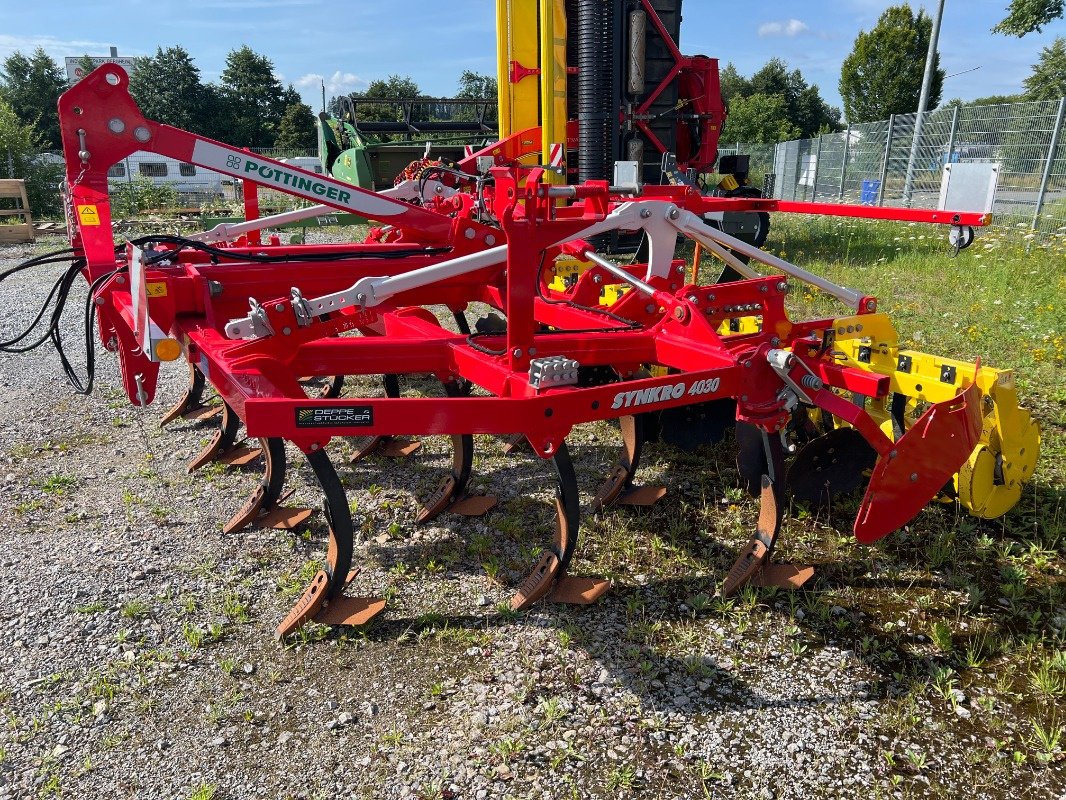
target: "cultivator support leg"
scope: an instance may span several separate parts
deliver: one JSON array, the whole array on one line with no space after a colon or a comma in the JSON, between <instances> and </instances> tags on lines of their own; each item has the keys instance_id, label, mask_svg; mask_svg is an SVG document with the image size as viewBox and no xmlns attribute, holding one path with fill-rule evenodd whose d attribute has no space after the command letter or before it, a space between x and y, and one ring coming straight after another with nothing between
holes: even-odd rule
<instances>
[{"instance_id":1,"label":"cultivator support leg","mask_svg":"<svg viewBox=\"0 0 1066 800\"><path fill-rule=\"evenodd\" d=\"M188 421L197 421L209 418L222 412L222 406L208 406L203 403L203 396L206 384L205 376L191 360L188 365L190 374L188 387L182 397L164 414L159 423L161 428L179 417Z\"/></svg>"},{"instance_id":2,"label":"cultivator support leg","mask_svg":"<svg viewBox=\"0 0 1066 800\"><path fill-rule=\"evenodd\" d=\"M445 511L463 516L475 517L484 515L496 505L497 499L491 495L471 496L465 494L472 467L473 455L473 436L469 434L450 436L453 452L452 472L443 479L436 490L423 503L416 517L416 524L423 524L436 518Z\"/></svg>"},{"instance_id":3,"label":"cultivator support leg","mask_svg":"<svg viewBox=\"0 0 1066 800\"><path fill-rule=\"evenodd\" d=\"M405 437L386 435L361 437L353 440L355 450L350 459L350 463L356 463L372 454L394 459L405 458L413 454L421 447L421 442ZM400 398L398 376L394 374L386 374L383 379L386 396L392 398Z\"/></svg>"},{"instance_id":4,"label":"cultivator support leg","mask_svg":"<svg viewBox=\"0 0 1066 800\"><path fill-rule=\"evenodd\" d=\"M286 460L284 440L280 438L259 439L264 459L264 475L259 485L237 513L224 526L223 533L233 533L253 524L258 527L292 530L307 520L312 513L309 508L285 507L280 505L290 494L282 497L286 468Z\"/></svg>"},{"instance_id":5,"label":"cultivator support leg","mask_svg":"<svg viewBox=\"0 0 1066 800\"><path fill-rule=\"evenodd\" d=\"M323 508L329 529L329 541L326 566L317 573L292 609L276 630L277 639L281 639L297 630L311 620L330 625L364 625L385 608L385 599L349 597L342 593L358 573L351 570L354 534L350 510L344 490L336 471L324 450L320 449L307 454L308 461L316 476L324 494Z\"/></svg>"},{"instance_id":6,"label":"cultivator support leg","mask_svg":"<svg viewBox=\"0 0 1066 800\"><path fill-rule=\"evenodd\" d=\"M755 532L740 554L724 580L721 590L722 597L732 596L746 585L799 588L814 575L813 567L770 562L772 557L784 516L783 468L784 464L783 452L780 440L747 423L737 423L737 436L740 447L739 462L742 482L749 488L752 469L763 466L764 471L759 478L760 511ZM758 441L758 450L754 450L754 441Z\"/></svg>"},{"instance_id":7,"label":"cultivator support leg","mask_svg":"<svg viewBox=\"0 0 1066 800\"><path fill-rule=\"evenodd\" d=\"M545 597L553 602L581 605L592 604L610 588L610 581L591 577L581 578L566 574L577 545L580 517L579 496L575 471L564 441L551 459L557 473L556 508L556 533L553 547L545 550L531 572L523 579L510 603L511 610L524 610Z\"/></svg>"},{"instance_id":8,"label":"cultivator support leg","mask_svg":"<svg viewBox=\"0 0 1066 800\"><path fill-rule=\"evenodd\" d=\"M646 486L638 487L633 484L633 478L639 465L639 460L645 439L643 431L643 421L639 415L631 415L619 418L623 446L616 467L608 478L599 488L590 505L590 512L594 514L616 502L625 505L649 507L653 505L666 495L667 490L660 486Z\"/></svg>"},{"instance_id":9,"label":"cultivator support leg","mask_svg":"<svg viewBox=\"0 0 1066 800\"><path fill-rule=\"evenodd\" d=\"M191 473L210 462L218 461L228 466L245 466L261 454L261 449L247 444L246 440L236 441L240 425L240 419L228 404L223 401L220 427L212 439L188 466L188 472Z\"/></svg>"}]
</instances>

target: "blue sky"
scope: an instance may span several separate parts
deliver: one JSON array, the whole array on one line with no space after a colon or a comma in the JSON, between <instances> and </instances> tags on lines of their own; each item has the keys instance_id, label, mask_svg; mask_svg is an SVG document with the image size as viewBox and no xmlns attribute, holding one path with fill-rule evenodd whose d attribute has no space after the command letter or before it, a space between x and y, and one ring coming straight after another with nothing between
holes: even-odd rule
<instances>
[{"instance_id":1,"label":"blue sky","mask_svg":"<svg viewBox=\"0 0 1066 800\"><path fill-rule=\"evenodd\" d=\"M394 73L412 76L426 94L447 95L455 92L457 77L465 69L488 73L495 72L494 5L493 0L411 0L340 2L328 0L108 0L101 2L0 0L0 57L41 46L58 61L69 55L107 55L109 45L117 46L120 56L153 54L157 46L183 45L193 56L205 80L217 80L228 51L244 43L271 58L280 79L297 87L317 112L320 105L319 80L325 80L327 95L359 90L371 80ZM860 29L870 29L893 0L819 0L815 2L726 2L722 0L685 0L681 51L705 54L733 64L747 76L777 55L815 84L830 103L841 106L837 85L840 66ZM1066 32L1066 22L1060 20L1023 40L990 33L1010 0L947 0L940 42L941 64L949 76L944 88L944 100L1017 92L1043 47ZM935 9L932 0L913 4Z\"/></svg>"}]
</instances>

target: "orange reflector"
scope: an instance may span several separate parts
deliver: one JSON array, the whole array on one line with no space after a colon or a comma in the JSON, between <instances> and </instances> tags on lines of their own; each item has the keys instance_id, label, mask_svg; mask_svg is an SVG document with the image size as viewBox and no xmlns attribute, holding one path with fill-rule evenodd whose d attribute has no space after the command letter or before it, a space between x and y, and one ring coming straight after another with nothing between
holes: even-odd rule
<instances>
[{"instance_id":1,"label":"orange reflector","mask_svg":"<svg viewBox=\"0 0 1066 800\"><path fill-rule=\"evenodd\" d=\"M177 359L182 353L181 347L177 340L170 338L165 338L155 343L155 354L159 361L169 362Z\"/></svg>"}]
</instances>

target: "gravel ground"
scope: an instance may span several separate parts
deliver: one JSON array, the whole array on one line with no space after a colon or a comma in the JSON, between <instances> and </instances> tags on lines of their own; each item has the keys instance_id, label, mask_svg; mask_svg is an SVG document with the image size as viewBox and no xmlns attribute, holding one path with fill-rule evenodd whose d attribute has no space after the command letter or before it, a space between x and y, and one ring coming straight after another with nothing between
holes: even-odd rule
<instances>
[{"instance_id":1,"label":"gravel ground","mask_svg":"<svg viewBox=\"0 0 1066 800\"><path fill-rule=\"evenodd\" d=\"M811 593L748 593L734 604L713 600L714 590L757 512L753 504L723 502L735 494L728 446L700 460L652 447L643 479L660 476L672 493L652 511L619 509L588 523L576 572L609 571L616 586L598 606L580 610L547 605L517 616L500 609L536 547L545 542L546 465L504 455L499 441L479 436L476 488L499 494L501 506L481 519L444 518L432 527L414 528L415 495L436 482L443 448L433 439L405 465L375 459L348 467L345 441L330 445L356 511L358 576L353 591L388 596L389 608L366 630L333 631L313 625L285 646L274 642L273 630L324 555L325 529L320 513L301 532L251 530L225 537L220 528L256 484L256 470L205 469L190 477L184 467L210 435L210 426L182 423L160 432L157 419L181 391L186 374L180 364L163 367L158 404L142 412L131 408L120 391L115 357L99 353L96 391L89 398L73 394L50 347L31 354L0 356L0 384L6 411L0 431L0 504L5 520L0 567L0 797L278 798L839 797L1063 797L1066 786L1063 761L1037 767L995 746L978 708L980 689L945 700L898 681L857 652L855 642L874 623L859 606L826 599L851 576L844 565L822 572ZM0 283L5 335L25 324L56 270L44 270ZM615 455L609 426L579 430L572 448L587 499ZM288 484L308 507L320 503L309 471L292 450ZM30 248L0 247L0 269L29 256ZM661 534L668 542L664 558L646 558ZM616 559L619 540L635 543L632 559ZM853 545L846 542L833 552L846 561ZM911 615L907 604L884 614Z\"/></svg>"}]
</instances>

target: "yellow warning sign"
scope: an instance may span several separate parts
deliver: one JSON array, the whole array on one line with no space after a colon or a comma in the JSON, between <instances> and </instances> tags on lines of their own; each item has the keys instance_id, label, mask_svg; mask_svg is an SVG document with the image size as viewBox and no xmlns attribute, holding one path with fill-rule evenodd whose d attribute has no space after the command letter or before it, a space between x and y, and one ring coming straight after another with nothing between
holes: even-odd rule
<instances>
[{"instance_id":1,"label":"yellow warning sign","mask_svg":"<svg viewBox=\"0 0 1066 800\"><path fill-rule=\"evenodd\" d=\"M81 225L90 226L100 226L100 219L97 207L94 203L93 205L81 205L77 206L79 220Z\"/></svg>"},{"instance_id":2,"label":"yellow warning sign","mask_svg":"<svg viewBox=\"0 0 1066 800\"><path fill-rule=\"evenodd\" d=\"M165 297L168 295L166 282L147 282L145 285L147 297Z\"/></svg>"}]
</instances>

